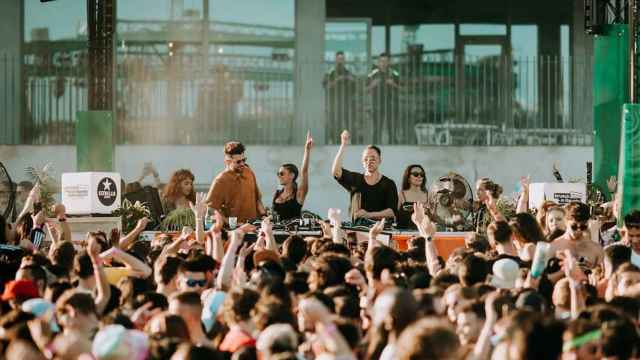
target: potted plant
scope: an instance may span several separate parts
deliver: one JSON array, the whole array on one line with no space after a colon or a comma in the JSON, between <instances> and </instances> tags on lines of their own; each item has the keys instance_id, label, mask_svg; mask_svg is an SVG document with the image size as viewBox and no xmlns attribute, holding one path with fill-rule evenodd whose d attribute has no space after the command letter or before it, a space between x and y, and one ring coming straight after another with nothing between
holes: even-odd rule
<instances>
[{"instance_id":1,"label":"potted plant","mask_svg":"<svg viewBox=\"0 0 640 360\"><path fill-rule=\"evenodd\" d=\"M131 203L128 199L124 199L121 204L121 206L112 212L113 215L121 217L122 224L122 228L125 234L131 232L136 226L137 222L141 219L145 217L150 218L151 215L148 206L144 203L137 201L135 203Z\"/></svg>"}]
</instances>

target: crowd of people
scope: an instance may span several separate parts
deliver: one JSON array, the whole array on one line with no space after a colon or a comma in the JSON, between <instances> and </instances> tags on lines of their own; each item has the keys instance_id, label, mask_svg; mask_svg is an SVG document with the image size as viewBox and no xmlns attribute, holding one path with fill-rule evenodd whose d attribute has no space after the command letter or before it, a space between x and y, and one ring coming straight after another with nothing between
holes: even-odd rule
<instances>
[{"instance_id":1,"label":"crowd of people","mask_svg":"<svg viewBox=\"0 0 640 360\"><path fill-rule=\"evenodd\" d=\"M225 170L215 177L207 194L194 192L194 175L187 170L177 171L161 191L164 209L189 209L196 220L194 233L161 234L150 241L138 237L150 221L145 218L128 234L99 228L80 241L72 238L64 205L56 203L51 210L54 219L47 221L39 204L37 185L26 194L16 221L0 218L0 236L3 284L0 323L0 349L5 359L319 359L585 359L640 359L640 209L620 214L616 195L601 214L582 202L560 205L547 200L537 209L528 208L529 179L523 177L515 214L507 215L497 206L503 188L487 177L476 181L474 228L462 246L446 257L434 245L437 227L429 209L425 165L408 165L398 192L395 182L379 172L383 151L372 144L362 154L363 173L343 169L342 158L348 148L350 133L344 131L331 174L350 195L352 213L343 217L339 210L330 208L320 236L303 237L293 233L280 243L274 234L274 221L299 217L309 188L308 166L313 140L308 135L300 172L294 164L283 164L276 172L281 186L272 199L270 217L241 143L229 141L224 148ZM390 218L400 226L416 229L405 252L378 241ZM342 220L370 220L369 240L351 246ZM211 208L216 221L205 231L204 220ZM148 165L142 177L152 175L160 187L157 171ZM259 226L251 225L254 219L261 219Z\"/></svg>"}]
</instances>

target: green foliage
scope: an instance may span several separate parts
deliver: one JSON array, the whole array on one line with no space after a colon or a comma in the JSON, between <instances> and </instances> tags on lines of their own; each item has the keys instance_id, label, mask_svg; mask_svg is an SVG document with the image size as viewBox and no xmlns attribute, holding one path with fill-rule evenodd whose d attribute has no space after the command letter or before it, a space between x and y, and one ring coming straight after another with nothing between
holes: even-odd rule
<instances>
[{"instance_id":1,"label":"green foliage","mask_svg":"<svg viewBox=\"0 0 640 360\"><path fill-rule=\"evenodd\" d=\"M151 216L150 211L148 207L145 203L138 201L132 204L128 199L124 199L120 207L112 212L113 215L121 217L122 226L124 233L129 233L134 229L136 225L139 220L145 217L150 218Z\"/></svg>"},{"instance_id":2,"label":"green foliage","mask_svg":"<svg viewBox=\"0 0 640 360\"><path fill-rule=\"evenodd\" d=\"M161 231L180 231L183 227L188 226L195 229L195 216L190 209L177 209L170 212L165 218L162 222L161 227Z\"/></svg>"},{"instance_id":3,"label":"green foliage","mask_svg":"<svg viewBox=\"0 0 640 360\"><path fill-rule=\"evenodd\" d=\"M516 201L505 197L502 197L497 200L496 205L497 210L508 220L516 215ZM486 211L482 220L482 224L483 224L482 228L485 229L493 220L489 212L490 211Z\"/></svg>"},{"instance_id":4,"label":"green foliage","mask_svg":"<svg viewBox=\"0 0 640 360\"><path fill-rule=\"evenodd\" d=\"M59 192L59 187L55 180L53 174L54 170L51 163L47 163L42 169L36 169L35 167L31 166L25 168L25 172L32 182L40 185L40 201L45 212L45 216L50 217L54 215L52 212L52 206L56 203L54 195Z\"/></svg>"}]
</instances>

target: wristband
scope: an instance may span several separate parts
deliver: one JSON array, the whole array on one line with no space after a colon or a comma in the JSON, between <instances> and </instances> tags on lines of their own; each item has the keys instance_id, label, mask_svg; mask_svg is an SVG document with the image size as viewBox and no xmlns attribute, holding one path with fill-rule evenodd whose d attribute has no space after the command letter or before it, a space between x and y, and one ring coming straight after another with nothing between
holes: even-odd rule
<instances>
[{"instance_id":1,"label":"wristband","mask_svg":"<svg viewBox=\"0 0 640 360\"><path fill-rule=\"evenodd\" d=\"M431 235L430 235L426 237L425 240L425 241L430 242L432 242L433 239Z\"/></svg>"},{"instance_id":2,"label":"wristband","mask_svg":"<svg viewBox=\"0 0 640 360\"><path fill-rule=\"evenodd\" d=\"M65 222L68 220L65 218L58 218L58 220L57 218L58 222Z\"/></svg>"}]
</instances>

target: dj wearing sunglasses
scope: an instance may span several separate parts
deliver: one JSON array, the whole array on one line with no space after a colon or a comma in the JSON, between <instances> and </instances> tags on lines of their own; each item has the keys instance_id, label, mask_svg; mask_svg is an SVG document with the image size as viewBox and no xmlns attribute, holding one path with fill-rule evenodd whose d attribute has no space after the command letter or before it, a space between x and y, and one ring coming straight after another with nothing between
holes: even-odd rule
<instances>
[{"instance_id":1,"label":"dj wearing sunglasses","mask_svg":"<svg viewBox=\"0 0 640 360\"><path fill-rule=\"evenodd\" d=\"M236 217L238 223L242 223L253 220L262 216L266 213L261 200L261 193L259 189L255 175L247 163L247 158L245 154L245 148L243 144L234 140L225 144L224 149L224 159L225 169L216 176L211 185L207 196L207 200L209 207L217 210L224 216L226 223L229 217Z\"/></svg>"},{"instance_id":2,"label":"dj wearing sunglasses","mask_svg":"<svg viewBox=\"0 0 640 360\"><path fill-rule=\"evenodd\" d=\"M550 254L554 255L565 250L569 250L578 261L583 270L587 270L602 262L604 255L603 249L599 243L596 235L595 239L591 234L591 228L589 223L590 217L590 209L588 205L578 202L571 202L566 207L566 219L567 229L565 234L554 240L551 244L551 250Z\"/></svg>"}]
</instances>

